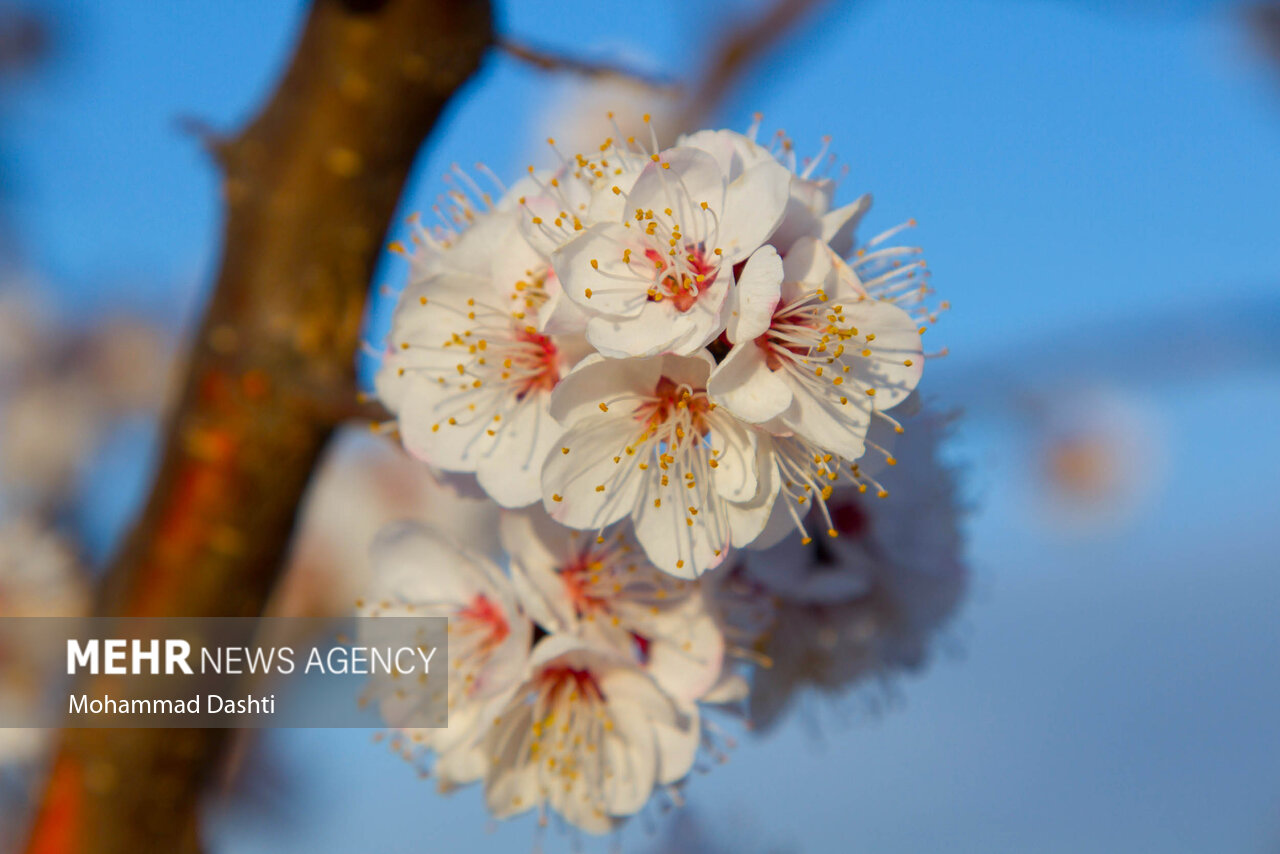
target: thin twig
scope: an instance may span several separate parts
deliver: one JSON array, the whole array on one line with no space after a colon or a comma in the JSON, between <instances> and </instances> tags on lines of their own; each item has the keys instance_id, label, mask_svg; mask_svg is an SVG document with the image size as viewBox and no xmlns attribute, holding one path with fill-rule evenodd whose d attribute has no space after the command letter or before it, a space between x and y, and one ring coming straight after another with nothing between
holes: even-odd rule
<instances>
[{"instance_id":1,"label":"thin twig","mask_svg":"<svg viewBox=\"0 0 1280 854\"><path fill-rule=\"evenodd\" d=\"M1272 2L1251 7L1246 10L1246 22L1261 46L1273 62L1280 68L1280 3Z\"/></svg>"},{"instance_id":2,"label":"thin twig","mask_svg":"<svg viewBox=\"0 0 1280 854\"><path fill-rule=\"evenodd\" d=\"M679 91L679 85L675 81L660 75L646 73L620 65L583 59L569 56L546 49L533 46L525 42L509 37L500 37L496 43L496 47L513 57L543 71L568 73L584 77L610 79L661 92L671 93Z\"/></svg>"},{"instance_id":3,"label":"thin twig","mask_svg":"<svg viewBox=\"0 0 1280 854\"><path fill-rule=\"evenodd\" d=\"M712 57L696 86L689 92L676 131L683 132L702 126L744 76L753 64L759 61L788 38L804 23L811 20L823 6L831 5L834 0L776 0L773 4L757 17L729 30L712 48Z\"/></svg>"}]
</instances>

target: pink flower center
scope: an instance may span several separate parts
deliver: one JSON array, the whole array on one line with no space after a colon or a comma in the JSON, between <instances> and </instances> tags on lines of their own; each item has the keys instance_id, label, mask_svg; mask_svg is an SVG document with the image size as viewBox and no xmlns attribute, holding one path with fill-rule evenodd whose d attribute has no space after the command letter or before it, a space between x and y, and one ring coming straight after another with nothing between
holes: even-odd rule
<instances>
[{"instance_id":1,"label":"pink flower center","mask_svg":"<svg viewBox=\"0 0 1280 854\"><path fill-rule=\"evenodd\" d=\"M780 307L775 313L769 329L755 339L755 343L764 353L767 366L773 371L779 370L790 355L804 359L810 354L814 332L821 327L806 315L797 315L788 308Z\"/></svg>"},{"instance_id":2,"label":"pink flower center","mask_svg":"<svg viewBox=\"0 0 1280 854\"><path fill-rule=\"evenodd\" d=\"M707 258L702 246L686 246L686 255L682 261L663 257L658 250L651 248L645 251L646 257L661 271L656 288L651 291L648 298L651 302L669 298L679 312L686 312L695 305L698 297L714 283L719 267Z\"/></svg>"},{"instance_id":3,"label":"pink flower center","mask_svg":"<svg viewBox=\"0 0 1280 854\"><path fill-rule=\"evenodd\" d=\"M571 564L561 569L560 575L568 597L575 610L576 615L580 617L589 611L608 610L608 601L595 593L593 575L599 570L588 552L580 556Z\"/></svg>"},{"instance_id":4,"label":"pink flower center","mask_svg":"<svg viewBox=\"0 0 1280 854\"><path fill-rule=\"evenodd\" d=\"M576 692L580 699L602 701L604 696L599 684L591 672L586 670L567 666L554 666L543 669L538 679L539 686L553 696L565 691Z\"/></svg>"},{"instance_id":5,"label":"pink flower center","mask_svg":"<svg viewBox=\"0 0 1280 854\"><path fill-rule=\"evenodd\" d=\"M483 594L477 594L470 604L458 612L458 617L476 624L486 627L488 636L485 641L486 645L495 646L501 643L511 632L503 611Z\"/></svg>"},{"instance_id":6,"label":"pink flower center","mask_svg":"<svg viewBox=\"0 0 1280 854\"><path fill-rule=\"evenodd\" d=\"M516 395L519 401L533 391L551 391L560 380L558 349L550 337L525 329L516 333L516 339L522 344L520 356L521 366L521 382Z\"/></svg>"},{"instance_id":7,"label":"pink flower center","mask_svg":"<svg viewBox=\"0 0 1280 854\"><path fill-rule=\"evenodd\" d=\"M636 409L636 419L648 422L646 433L655 434L662 430L672 447L679 446L691 431L700 437L711 431L706 418L712 407L707 395L703 392L694 393L685 386L680 386L666 377L661 377L651 400ZM669 425L668 421L675 425L673 430ZM665 424L669 429L663 430Z\"/></svg>"}]
</instances>

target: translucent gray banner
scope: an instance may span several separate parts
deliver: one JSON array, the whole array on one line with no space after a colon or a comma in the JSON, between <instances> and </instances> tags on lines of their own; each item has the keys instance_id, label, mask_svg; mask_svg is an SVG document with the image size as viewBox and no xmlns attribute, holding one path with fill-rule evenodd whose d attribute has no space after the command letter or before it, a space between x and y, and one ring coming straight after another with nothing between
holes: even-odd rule
<instances>
[{"instance_id":1,"label":"translucent gray banner","mask_svg":"<svg viewBox=\"0 0 1280 854\"><path fill-rule=\"evenodd\" d=\"M86 727L105 728L194 727L274 728L345 727L447 727L448 691L447 621L442 618L384 617L340 621L305 618L90 618L0 618L0 728ZM394 698L395 720L384 720L381 706Z\"/></svg>"}]
</instances>

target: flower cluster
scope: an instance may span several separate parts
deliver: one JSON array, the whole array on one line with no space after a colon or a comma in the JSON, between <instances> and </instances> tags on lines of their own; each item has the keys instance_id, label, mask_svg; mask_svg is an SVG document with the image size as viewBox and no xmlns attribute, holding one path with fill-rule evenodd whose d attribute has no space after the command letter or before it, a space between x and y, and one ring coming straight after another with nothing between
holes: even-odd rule
<instances>
[{"instance_id":1,"label":"flower cluster","mask_svg":"<svg viewBox=\"0 0 1280 854\"><path fill-rule=\"evenodd\" d=\"M643 808L656 791L675 801L700 752L722 759L722 751L705 719L708 709L739 710L756 730L767 730L805 693L838 694L865 680L881 680L922 665L938 629L950 618L965 588L952 475L936 458L942 421L920 417L898 446L907 461L885 477L907 501L876 501L852 488L840 491L828 501L841 538L805 545L797 532L765 551L747 552L695 581L675 578L651 564L625 524L595 535L559 526L540 507L503 511L498 528L508 569L419 522L400 523L385 529L373 545L373 587L357 607L365 617L446 617L450 623L447 676L408 680L389 677L371 684L370 694L397 735L392 744L412 762L427 762L442 791L481 782L490 811L501 819L535 809L544 820L550 811L589 833L606 833ZM448 702L448 727L431 729L433 704Z\"/></svg>"},{"instance_id":2,"label":"flower cluster","mask_svg":"<svg viewBox=\"0 0 1280 854\"><path fill-rule=\"evenodd\" d=\"M435 229L417 226L410 283L401 294L377 387L409 451L441 471L470 479L506 509L542 504L556 522L597 535L615 523L628 520L649 560L664 572L691 580L726 561L734 549L768 546L793 529L805 530L805 516L817 506L819 528L836 537L826 498L843 483L884 496L863 458L889 453L865 438L874 422L897 424L887 412L914 391L923 369L921 334L931 318L926 267L916 248L886 245L897 229L855 248L853 231L871 203L867 196L843 207L833 206L834 182L796 165L789 143L767 148L749 136L725 130L694 133L667 150L642 147L634 138L605 140L592 155L563 156L557 169L531 173L508 191L486 192L463 174Z\"/></svg>"},{"instance_id":3,"label":"flower cluster","mask_svg":"<svg viewBox=\"0 0 1280 854\"><path fill-rule=\"evenodd\" d=\"M924 360L920 337L934 318L925 266L918 249L891 245L894 230L859 245L853 235L871 200L834 206L834 181L816 174L817 161L798 165L785 138L766 148L751 134L704 130L663 151L617 134L588 155L560 156L559 166L487 192L461 172L434 228L415 222L409 285L401 292L377 387L406 449L454 487L487 495L502 508L497 528L506 563L419 522L392 525L373 544L371 591L357 605L362 616L448 617L448 675L373 681L369 688L405 757L428 764L442 791L478 782L495 817L553 813L586 832L607 833L664 791L672 802L700 756L723 759L724 741L706 719L710 708L735 711L765 729L810 685L828 691L918 664L964 587L950 474L936 460L937 420L920 416L910 430L886 411L913 409ZM448 727L431 728L433 703L448 702Z\"/></svg>"}]
</instances>

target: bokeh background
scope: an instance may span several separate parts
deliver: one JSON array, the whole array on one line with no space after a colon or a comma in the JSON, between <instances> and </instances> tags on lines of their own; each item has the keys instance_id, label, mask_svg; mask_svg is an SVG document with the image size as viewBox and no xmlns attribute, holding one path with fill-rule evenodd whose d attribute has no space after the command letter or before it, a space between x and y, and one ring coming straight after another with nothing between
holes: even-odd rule
<instances>
[{"instance_id":1,"label":"bokeh background","mask_svg":"<svg viewBox=\"0 0 1280 854\"><path fill-rule=\"evenodd\" d=\"M715 124L744 129L756 111L808 153L828 134L846 172L839 198L874 192L871 233L915 216L937 288L954 307L930 334L950 354L932 363L923 390L933 405L962 411L947 456L961 469L972 580L967 601L920 672L810 703L766 739L741 732L728 764L694 780L678 816L653 811L622 833L624 851L844 852L1280 852L1280 170L1280 50L1254 5L1206 0L847 0L822 7L795 35L759 58L713 114ZM182 120L233 130L253 115L287 60L304 4L255 0L35 0L0 3L0 14L32 28L5 40L0 85L0 275L4 280L0 350L56 389L22 410L9 394L0 409L8 462L1 506L11 517L31 506L29 479L59 484L51 515L92 566L102 564L146 492L170 362L197 315L220 251L216 172ZM580 844L526 820L494 827L474 789L444 799L366 731L278 731L244 749L249 757L210 830L218 854L561 850ZM450 165L484 162L504 176L546 159L543 136L571 137L612 104L638 112L646 98L494 55L455 103L418 168L402 213L431 207ZM701 66L721 30L763 5L729 0L510 0L497 4L501 32L580 56L621 60L651 75L680 80ZM373 285L395 285L405 266L389 256ZM376 342L386 324L386 305L375 302L367 336ZM101 374L115 354L133 397ZM45 453L56 471L27 471Z\"/></svg>"}]
</instances>

